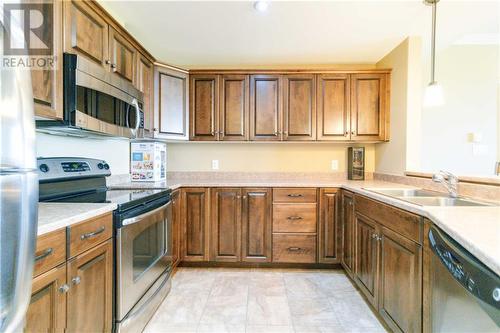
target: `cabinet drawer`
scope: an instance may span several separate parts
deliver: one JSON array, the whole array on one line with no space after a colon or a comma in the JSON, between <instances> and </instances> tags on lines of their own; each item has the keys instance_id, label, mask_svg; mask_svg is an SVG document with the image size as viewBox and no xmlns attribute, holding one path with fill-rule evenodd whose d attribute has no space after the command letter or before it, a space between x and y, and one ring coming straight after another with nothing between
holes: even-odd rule
<instances>
[{"instance_id":1,"label":"cabinet drawer","mask_svg":"<svg viewBox=\"0 0 500 333\"><path fill-rule=\"evenodd\" d=\"M315 203L309 203L305 204L273 204L273 231L276 232L315 233L316 231L316 220L317 215L316 214L317 208Z\"/></svg>"},{"instance_id":2,"label":"cabinet drawer","mask_svg":"<svg viewBox=\"0 0 500 333\"><path fill-rule=\"evenodd\" d=\"M317 201L316 194L316 188L273 188L273 202L296 203L314 203Z\"/></svg>"},{"instance_id":3,"label":"cabinet drawer","mask_svg":"<svg viewBox=\"0 0 500 333\"><path fill-rule=\"evenodd\" d=\"M34 269L33 276L37 276L51 269L64 262L66 258L66 229L62 227L62 229L43 235L37 238Z\"/></svg>"},{"instance_id":4,"label":"cabinet drawer","mask_svg":"<svg viewBox=\"0 0 500 333\"><path fill-rule=\"evenodd\" d=\"M70 258L81 253L112 237L112 214L107 214L100 217L71 226L69 231L70 235Z\"/></svg>"},{"instance_id":5,"label":"cabinet drawer","mask_svg":"<svg viewBox=\"0 0 500 333\"><path fill-rule=\"evenodd\" d=\"M299 235L273 234L273 262L294 263L316 263L316 235Z\"/></svg>"},{"instance_id":6,"label":"cabinet drawer","mask_svg":"<svg viewBox=\"0 0 500 333\"><path fill-rule=\"evenodd\" d=\"M423 223L423 219L418 215L402 210L362 196L356 195L355 198L355 210L360 213L376 221L380 224L418 243L422 244Z\"/></svg>"}]
</instances>

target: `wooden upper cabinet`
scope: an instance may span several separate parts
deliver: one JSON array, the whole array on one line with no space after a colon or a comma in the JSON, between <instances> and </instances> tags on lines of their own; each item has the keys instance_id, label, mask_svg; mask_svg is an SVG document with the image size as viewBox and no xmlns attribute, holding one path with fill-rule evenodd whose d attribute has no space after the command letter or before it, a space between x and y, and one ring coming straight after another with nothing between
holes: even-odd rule
<instances>
[{"instance_id":1,"label":"wooden upper cabinet","mask_svg":"<svg viewBox=\"0 0 500 333\"><path fill-rule=\"evenodd\" d=\"M379 312L394 332L421 332L422 322L421 314L422 304L422 247L418 244L382 226L380 234L381 235L380 244L380 287L378 307L379 307Z\"/></svg>"},{"instance_id":2,"label":"wooden upper cabinet","mask_svg":"<svg viewBox=\"0 0 500 333\"><path fill-rule=\"evenodd\" d=\"M217 117L219 90L219 75L190 75L190 126L191 130L190 139L196 141L210 141L217 140L218 136L218 121Z\"/></svg>"},{"instance_id":3,"label":"wooden upper cabinet","mask_svg":"<svg viewBox=\"0 0 500 333\"><path fill-rule=\"evenodd\" d=\"M209 228L209 218L208 214L209 194L207 188L184 188L181 193L181 213L182 235L182 252L184 261L208 261L209 257L209 236L208 232Z\"/></svg>"},{"instance_id":4,"label":"wooden upper cabinet","mask_svg":"<svg viewBox=\"0 0 500 333\"><path fill-rule=\"evenodd\" d=\"M137 58L137 65L135 81L135 87L143 93L144 97L143 101L144 123L144 128L146 132L147 130L146 136L151 137L153 133L154 125L153 102L153 78L154 72L153 63L151 62L145 57L142 54L138 53Z\"/></svg>"},{"instance_id":5,"label":"wooden upper cabinet","mask_svg":"<svg viewBox=\"0 0 500 333\"><path fill-rule=\"evenodd\" d=\"M282 139L282 121L281 117L282 109L282 79L281 75L252 75L250 78L250 140L278 141Z\"/></svg>"},{"instance_id":6,"label":"wooden upper cabinet","mask_svg":"<svg viewBox=\"0 0 500 333\"><path fill-rule=\"evenodd\" d=\"M305 75L285 75L283 81L284 85L283 104L283 139L291 141L308 141L316 139L316 84L314 75L303 74Z\"/></svg>"},{"instance_id":7,"label":"wooden upper cabinet","mask_svg":"<svg viewBox=\"0 0 500 333\"><path fill-rule=\"evenodd\" d=\"M337 205L339 194L338 189L321 189L319 198L320 202L319 231L319 263L339 263L341 255L341 230L339 221L338 220Z\"/></svg>"},{"instance_id":8,"label":"wooden upper cabinet","mask_svg":"<svg viewBox=\"0 0 500 333\"><path fill-rule=\"evenodd\" d=\"M121 77L133 83L136 70L136 63L137 51L131 43L119 33L114 29L110 27L109 32L110 59L111 63L110 66L112 71Z\"/></svg>"},{"instance_id":9,"label":"wooden upper cabinet","mask_svg":"<svg viewBox=\"0 0 500 333\"><path fill-rule=\"evenodd\" d=\"M177 70L159 66L155 66L154 78L155 86L155 92L154 96L155 104L155 129L154 134L155 138L168 139L186 140L189 138L188 127L188 88L189 82L187 73Z\"/></svg>"},{"instance_id":10,"label":"wooden upper cabinet","mask_svg":"<svg viewBox=\"0 0 500 333\"><path fill-rule=\"evenodd\" d=\"M66 324L66 290L62 288L67 288L66 283L66 264L61 265L35 278L32 285L32 293L30 302L26 316L24 332L64 332Z\"/></svg>"},{"instance_id":11,"label":"wooden upper cabinet","mask_svg":"<svg viewBox=\"0 0 500 333\"><path fill-rule=\"evenodd\" d=\"M272 189L268 188L244 188L242 191L242 216L241 220L242 226L242 261L247 262L271 262L272 252Z\"/></svg>"},{"instance_id":12,"label":"wooden upper cabinet","mask_svg":"<svg viewBox=\"0 0 500 333\"><path fill-rule=\"evenodd\" d=\"M351 140L358 141L364 141L373 140L375 141L386 140L386 120L389 116L388 105L388 99L387 74L371 73L373 74L351 74Z\"/></svg>"},{"instance_id":13,"label":"wooden upper cabinet","mask_svg":"<svg viewBox=\"0 0 500 333\"><path fill-rule=\"evenodd\" d=\"M348 74L320 74L317 80L317 107L318 111L317 122L317 139L327 141L344 141L350 139L350 80Z\"/></svg>"},{"instance_id":14,"label":"wooden upper cabinet","mask_svg":"<svg viewBox=\"0 0 500 333\"><path fill-rule=\"evenodd\" d=\"M79 255L68 262L68 284L70 284L67 301L67 331L72 332L109 332L112 328L112 303L113 299L112 295L113 277L113 240L111 239Z\"/></svg>"},{"instance_id":15,"label":"wooden upper cabinet","mask_svg":"<svg viewBox=\"0 0 500 333\"><path fill-rule=\"evenodd\" d=\"M378 225L370 219L357 213L355 215L355 251L356 255L354 275L360 289L370 303L375 307L377 307L378 297L378 277L378 244L377 240L378 232Z\"/></svg>"},{"instance_id":16,"label":"wooden upper cabinet","mask_svg":"<svg viewBox=\"0 0 500 333\"><path fill-rule=\"evenodd\" d=\"M109 68L107 62L110 60L108 54L108 24L87 2L71 0L73 1L63 1L64 11L64 48L65 52L81 54L107 69Z\"/></svg>"},{"instance_id":17,"label":"wooden upper cabinet","mask_svg":"<svg viewBox=\"0 0 500 333\"><path fill-rule=\"evenodd\" d=\"M216 188L211 190L211 252L210 257L211 261L220 261L239 262L241 255L241 189L237 188Z\"/></svg>"},{"instance_id":18,"label":"wooden upper cabinet","mask_svg":"<svg viewBox=\"0 0 500 333\"><path fill-rule=\"evenodd\" d=\"M52 53L55 57L54 69L38 70L32 70L31 75L34 101L35 115L41 117L55 119L63 119L62 91L63 69L62 53L63 41L62 11L63 3L60 1L51 1L40 4L40 11L52 10L53 18L51 22L44 22L44 30L40 32L44 36L52 36L53 44ZM49 16L44 14L44 18Z\"/></svg>"},{"instance_id":19,"label":"wooden upper cabinet","mask_svg":"<svg viewBox=\"0 0 500 333\"><path fill-rule=\"evenodd\" d=\"M249 112L249 77L246 75L222 75L220 82L220 102L218 134L219 140L228 141L241 141L248 140Z\"/></svg>"}]
</instances>

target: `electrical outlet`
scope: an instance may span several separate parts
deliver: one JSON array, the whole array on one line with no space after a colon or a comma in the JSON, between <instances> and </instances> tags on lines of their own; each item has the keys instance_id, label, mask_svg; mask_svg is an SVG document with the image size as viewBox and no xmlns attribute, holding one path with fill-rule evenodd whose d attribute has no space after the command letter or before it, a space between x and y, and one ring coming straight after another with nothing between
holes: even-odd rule
<instances>
[{"instance_id":1,"label":"electrical outlet","mask_svg":"<svg viewBox=\"0 0 500 333\"><path fill-rule=\"evenodd\" d=\"M219 168L219 160L212 160L212 170L218 170Z\"/></svg>"},{"instance_id":2,"label":"electrical outlet","mask_svg":"<svg viewBox=\"0 0 500 333\"><path fill-rule=\"evenodd\" d=\"M331 170L336 171L339 169L339 165L338 160L331 160Z\"/></svg>"}]
</instances>

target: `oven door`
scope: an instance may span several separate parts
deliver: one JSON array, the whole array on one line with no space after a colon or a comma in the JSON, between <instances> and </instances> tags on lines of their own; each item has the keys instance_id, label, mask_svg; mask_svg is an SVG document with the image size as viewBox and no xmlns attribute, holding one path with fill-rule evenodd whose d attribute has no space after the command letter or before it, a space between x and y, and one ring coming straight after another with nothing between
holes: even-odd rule
<instances>
[{"instance_id":1,"label":"oven door","mask_svg":"<svg viewBox=\"0 0 500 333\"><path fill-rule=\"evenodd\" d=\"M164 205L134 217L123 219L122 227L117 230L116 244L117 252L117 262L116 317L121 321L132 308L155 282L162 273L172 264L171 202Z\"/></svg>"}]
</instances>

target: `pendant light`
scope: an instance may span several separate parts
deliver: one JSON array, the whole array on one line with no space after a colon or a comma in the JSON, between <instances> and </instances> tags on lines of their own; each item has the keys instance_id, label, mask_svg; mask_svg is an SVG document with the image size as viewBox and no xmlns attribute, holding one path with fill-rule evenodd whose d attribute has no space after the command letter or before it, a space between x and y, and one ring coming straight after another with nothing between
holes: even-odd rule
<instances>
[{"instance_id":1,"label":"pendant light","mask_svg":"<svg viewBox=\"0 0 500 333\"><path fill-rule=\"evenodd\" d=\"M431 53L431 78L430 82L425 91L424 100L424 107L430 107L439 106L444 104L444 99L442 87L435 80L435 58L436 30L436 14L437 4L440 0L424 0L424 4L432 6L432 30Z\"/></svg>"}]
</instances>

